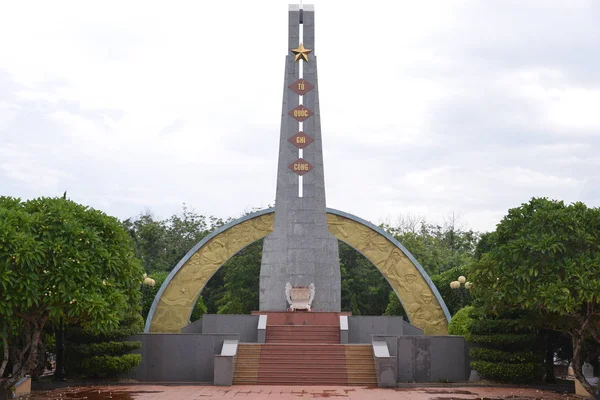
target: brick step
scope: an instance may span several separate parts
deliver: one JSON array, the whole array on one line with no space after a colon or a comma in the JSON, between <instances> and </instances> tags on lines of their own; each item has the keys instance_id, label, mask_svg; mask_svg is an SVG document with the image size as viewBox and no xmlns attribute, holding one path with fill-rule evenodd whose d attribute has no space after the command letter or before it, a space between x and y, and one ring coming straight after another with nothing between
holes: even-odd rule
<instances>
[{"instance_id":1,"label":"brick step","mask_svg":"<svg viewBox=\"0 0 600 400\"><path fill-rule=\"evenodd\" d=\"M318 336L296 335L284 335L282 336L266 336L266 344L274 344L270 341L278 341L282 344L293 344L291 343L303 344L305 340L307 342L311 342L311 344L340 344L340 336Z\"/></svg>"},{"instance_id":2,"label":"brick step","mask_svg":"<svg viewBox=\"0 0 600 400\"><path fill-rule=\"evenodd\" d=\"M341 354L339 355L343 355L346 353L342 350L337 349L335 350L326 350L320 351L313 349L308 350L304 351L292 348L287 350L285 349L264 349L259 353L255 353L258 354L285 355L293 354L296 355L324 355L322 356ZM366 355L372 356L372 354L363 354ZM362 354L356 354L359 355L364 355Z\"/></svg>"},{"instance_id":3,"label":"brick step","mask_svg":"<svg viewBox=\"0 0 600 400\"><path fill-rule=\"evenodd\" d=\"M303 371L297 371L291 370L281 371L274 369L273 370L261 371L257 374L243 371L235 375L237 378L247 378L249 379L253 377L264 378L268 377L271 378L288 378L296 376L300 376L307 379L312 378L328 379L335 378L339 380L345 380L348 378L352 378L353 380L376 379L374 371L367 371L361 375L357 375L353 374L349 375L343 370L333 372L317 371L310 373Z\"/></svg>"},{"instance_id":4,"label":"brick step","mask_svg":"<svg viewBox=\"0 0 600 400\"><path fill-rule=\"evenodd\" d=\"M263 385L285 385L304 386L321 385L344 386L376 386L378 382L372 380L361 382L349 382L345 381L333 380L323 379L325 380L315 379L308 380L300 377L296 379L277 379L259 380L254 384ZM244 382L244 384L253 384L248 382Z\"/></svg>"},{"instance_id":5,"label":"brick step","mask_svg":"<svg viewBox=\"0 0 600 400\"><path fill-rule=\"evenodd\" d=\"M338 341L334 344L340 344L340 336L338 335L278 335L267 335L265 340L286 340L297 341L305 339L308 340L314 340L318 341L314 344L331 344L327 342L329 341L335 340Z\"/></svg>"},{"instance_id":6,"label":"brick step","mask_svg":"<svg viewBox=\"0 0 600 400\"><path fill-rule=\"evenodd\" d=\"M340 333L336 331L337 332L297 332L291 331L293 332L285 331L282 331L278 332L267 332L265 337L284 336L318 336L320 335L326 337L336 336L340 337Z\"/></svg>"},{"instance_id":7,"label":"brick step","mask_svg":"<svg viewBox=\"0 0 600 400\"><path fill-rule=\"evenodd\" d=\"M335 344L339 343L339 338L338 340L332 339L328 341L321 339L292 339L289 338L285 339L267 339L267 343L273 343L286 344L291 342L300 343L324 343Z\"/></svg>"},{"instance_id":8,"label":"brick step","mask_svg":"<svg viewBox=\"0 0 600 400\"><path fill-rule=\"evenodd\" d=\"M339 330L341 326L337 325L295 325L287 324L279 325L273 324L275 325L267 325L267 330L272 329L335 329Z\"/></svg>"},{"instance_id":9,"label":"brick step","mask_svg":"<svg viewBox=\"0 0 600 400\"><path fill-rule=\"evenodd\" d=\"M238 362L249 363L253 363L257 364L266 362L271 363L292 364L296 362L313 362L316 364L321 364L339 362L343 362L349 364L358 364L366 362L374 362L372 357L351 358L340 356L342 357L320 358L296 358L298 357L291 358L275 357L267 355L261 355L260 360L257 358L253 358L237 357Z\"/></svg>"},{"instance_id":10,"label":"brick step","mask_svg":"<svg viewBox=\"0 0 600 400\"><path fill-rule=\"evenodd\" d=\"M315 364L311 365L307 363L305 364L292 364L290 363L286 364L274 362L269 363L261 362L258 367L257 364L246 366L237 366L242 369L249 370L259 368L262 370L264 368L277 368L283 370L290 370L294 369L299 370L324 369L336 369L343 368L345 372L348 366L348 365L344 363L331 363ZM365 366L355 365L349 369L358 371L367 370L374 370L374 366ZM361 368L355 368L359 366Z\"/></svg>"},{"instance_id":11,"label":"brick step","mask_svg":"<svg viewBox=\"0 0 600 400\"><path fill-rule=\"evenodd\" d=\"M320 332L322 331L285 331L267 331L265 336L276 336L274 335L283 336L294 335L298 336L303 335L313 336L320 335L332 336L336 335L339 336L341 332L337 331L326 331Z\"/></svg>"},{"instance_id":12,"label":"brick step","mask_svg":"<svg viewBox=\"0 0 600 400\"><path fill-rule=\"evenodd\" d=\"M268 359L279 360L308 360L323 361L335 359L346 360L369 360L373 361L373 355L357 356L352 356L340 354L332 354L328 355L318 354L302 354L298 353L280 354L276 354L265 352L259 356L247 357L242 355L238 355L237 358L239 360L248 360L255 359L257 362L260 359L264 360Z\"/></svg>"}]
</instances>

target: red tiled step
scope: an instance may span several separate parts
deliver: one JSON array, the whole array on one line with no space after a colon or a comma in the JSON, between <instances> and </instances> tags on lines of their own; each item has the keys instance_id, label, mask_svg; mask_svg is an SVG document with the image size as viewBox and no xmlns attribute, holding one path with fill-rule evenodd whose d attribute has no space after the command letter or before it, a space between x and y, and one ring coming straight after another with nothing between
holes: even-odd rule
<instances>
[{"instance_id":1,"label":"red tiled step","mask_svg":"<svg viewBox=\"0 0 600 400\"><path fill-rule=\"evenodd\" d=\"M317 384L328 385L352 385L375 386L377 383L371 345L309 344L303 343L269 344L255 345L240 344L238 351L234 376L234 384L264 384L295 385Z\"/></svg>"},{"instance_id":2,"label":"red tiled step","mask_svg":"<svg viewBox=\"0 0 600 400\"><path fill-rule=\"evenodd\" d=\"M266 332L266 343L320 343L335 344L340 342L340 337L339 326L333 325L268 325Z\"/></svg>"}]
</instances>

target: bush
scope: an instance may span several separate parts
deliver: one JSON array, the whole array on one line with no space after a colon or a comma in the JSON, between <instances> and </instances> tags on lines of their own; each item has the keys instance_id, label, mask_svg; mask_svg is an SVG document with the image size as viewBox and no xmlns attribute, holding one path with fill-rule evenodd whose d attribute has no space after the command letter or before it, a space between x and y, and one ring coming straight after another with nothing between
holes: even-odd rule
<instances>
[{"instance_id":1,"label":"bush","mask_svg":"<svg viewBox=\"0 0 600 400\"><path fill-rule=\"evenodd\" d=\"M536 341L537 337L536 333L526 334L503 334L481 335L475 335L470 332L465 337L467 341L475 343L489 346L493 348L498 348L510 346L518 348L522 348L530 346Z\"/></svg>"},{"instance_id":2,"label":"bush","mask_svg":"<svg viewBox=\"0 0 600 400\"><path fill-rule=\"evenodd\" d=\"M141 362L141 354L127 354L120 356L108 356L110 355L94 356L83 360L81 366L86 372L86 376L98 378L103 378L116 377L133 369Z\"/></svg>"},{"instance_id":3,"label":"bush","mask_svg":"<svg viewBox=\"0 0 600 400\"><path fill-rule=\"evenodd\" d=\"M475 319L470 327L470 332L475 335L486 335L498 333L506 334L507 333L531 333L532 329L523 325L520 319Z\"/></svg>"},{"instance_id":4,"label":"bush","mask_svg":"<svg viewBox=\"0 0 600 400\"><path fill-rule=\"evenodd\" d=\"M474 318L468 328L468 332L465 336L466 340L479 346L469 351L471 369L475 370L483 377L490 380L501 382L522 383L540 380L543 374L543 347L539 347L538 332L532 328L527 326L527 316L522 314L506 313L498 317L486 315L485 309L475 308L469 315Z\"/></svg>"},{"instance_id":5,"label":"bush","mask_svg":"<svg viewBox=\"0 0 600 400\"><path fill-rule=\"evenodd\" d=\"M468 330L470 325L472 324L473 320L470 314L473 309L473 306L468 306L459 310L452 318L448 326L448 331L450 335L464 336L468 334Z\"/></svg>"},{"instance_id":6,"label":"bush","mask_svg":"<svg viewBox=\"0 0 600 400\"><path fill-rule=\"evenodd\" d=\"M137 312L121 322L116 330L100 335L95 335L79 327L71 327L67 330L68 334L67 353L67 370L70 375L97 378L116 377L136 367L141 360L141 354L125 354L131 351L141 348L141 343L137 341L119 341L125 338L142 332L144 323L142 317Z\"/></svg>"},{"instance_id":7,"label":"bush","mask_svg":"<svg viewBox=\"0 0 600 400\"><path fill-rule=\"evenodd\" d=\"M141 333L144 329L144 321L140 314L136 314L126 318L119 324L118 328L109 332L102 334L93 334L80 327L68 327L66 334L68 342L81 344L90 343L94 343L112 341Z\"/></svg>"},{"instance_id":8,"label":"bush","mask_svg":"<svg viewBox=\"0 0 600 400\"><path fill-rule=\"evenodd\" d=\"M141 342L137 341L116 342L113 341L109 342L105 342L86 344L79 345L74 347L73 351L85 357L99 354L110 355L120 355L141 348Z\"/></svg>"},{"instance_id":9,"label":"bush","mask_svg":"<svg viewBox=\"0 0 600 400\"><path fill-rule=\"evenodd\" d=\"M497 362L517 364L520 363L531 363L540 361L540 357L532 352L531 351L515 352L509 352L500 350L485 348L472 348L469 352L471 359L479 361Z\"/></svg>"},{"instance_id":10,"label":"bush","mask_svg":"<svg viewBox=\"0 0 600 400\"><path fill-rule=\"evenodd\" d=\"M471 361L471 367L484 377L495 381L515 383L529 383L538 380L541 374L540 364L536 363L520 363L516 364L512 363L503 363L483 361Z\"/></svg>"}]
</instances>

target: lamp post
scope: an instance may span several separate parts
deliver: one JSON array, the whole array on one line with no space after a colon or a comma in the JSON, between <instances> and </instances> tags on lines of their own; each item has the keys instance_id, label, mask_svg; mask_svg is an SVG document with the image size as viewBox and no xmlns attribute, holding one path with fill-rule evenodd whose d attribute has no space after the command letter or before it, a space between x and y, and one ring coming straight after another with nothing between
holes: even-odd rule
<instances>
[{"instance_id":1,"label":"lamp post","mask_svg":"<svg viewBox=\"0 0 600 400\"><path fill-rule=\"evenodd\" d=\"M472 286L472 283L467 281L465 277L463 276L459 276L457 280L455 281L450 282L450 288L456 290L458 290L460 301L460 308L464 307L465 292L461 289L464 285L464 289L470 290Z\"/></svg>"},{"instance_id":2,"label":"lamp post","mask_svg":"<svg viewBox=\"0 0 600 400\"><path fill-rule=\"evenodd\" d=\"M140 299L141 311L143 316L144 314L144 297L145 291L144 286L147 286L154 287L156 283L154 279L150 278L146 273L144 273L142 283L140 286L141 294Z\"/></svg>"}]
</instances>

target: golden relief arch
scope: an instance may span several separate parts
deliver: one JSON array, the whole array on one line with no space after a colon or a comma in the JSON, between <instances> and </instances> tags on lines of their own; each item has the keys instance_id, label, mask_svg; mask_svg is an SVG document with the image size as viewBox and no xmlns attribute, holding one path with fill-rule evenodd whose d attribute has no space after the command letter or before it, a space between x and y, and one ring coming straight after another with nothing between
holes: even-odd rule
<instances>
[{"instance_id":1,"label":"golden relief arch","mask_svg":"<svg viewBox=\"0 0 600 400\"><path fill-rule=\"evenodd\" d=\"M274 220L274 209L268 209L249 215L223 226L194 246L169 274L156 296L147 318L145 332L168 332L177 333L188 324L194 306L203 288L216 271L234 255L248 245L267 236L273 230ZM424 330L426 335L446 335L450 315L439 293L424 270L409 252L390 235L374 225L355 216L336 210L327 208L328 229L337 239L346 243L369 259L385 277L397 295L404 308L411 323Z\"/></svg>"}]
</instances>

